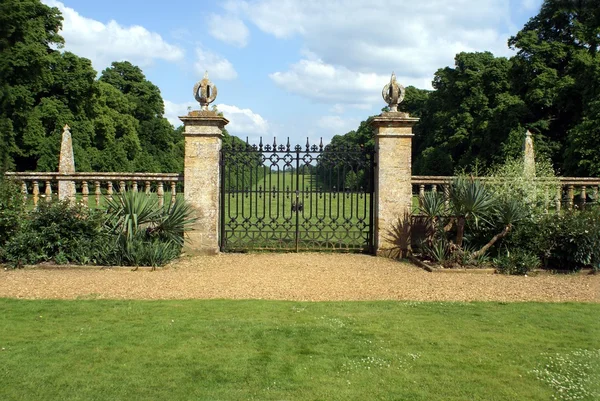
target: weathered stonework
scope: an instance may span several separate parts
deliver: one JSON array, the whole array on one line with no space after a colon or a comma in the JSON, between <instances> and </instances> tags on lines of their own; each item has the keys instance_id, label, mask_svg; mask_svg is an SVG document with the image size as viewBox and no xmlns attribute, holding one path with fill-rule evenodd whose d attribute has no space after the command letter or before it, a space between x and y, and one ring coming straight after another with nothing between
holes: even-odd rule
<instances>
[{"instance_id":1,"label":"weathered stonework","mask_svg":"<svg viewBox=\"0 0 600 401\"><path fill-rule=\"evenodd\" d=\"M524 172L526 177L530 178L535 177L535 154L534 149L533 138L531 133L528 129L525 136L524 145Z\"/></svg>"},{"instance_id":2,"label":"weathered stonework","mask_svg":"<svg viewBox=\"0 0 600 401\"><path fill-rule=\"evenodd\" d=\"M70 174L75 172L74 152L73 151L72 138L69 125L65 125L62 134L61 149L59 159L59 174ZM59 200L63 200L67 199L71 201L75 200L76 189L74 181L59 180L58 185L58 196Z\"/></svg>"},{"instance_id":3,"label":"weathered stonework","mask_svg":"<svg viewBox=\"0 0 600 401\"><path fill-rule=\"evenodd\" d=\"M375 248L378 255L387 256L395 246L391 241L390 234L395 223L407 213L411 213L412 203L411 168L412 134L413 127L420 119L410 117L407 113L397 112L388 112L374 118L372 124L375 129L376 164L375 171L375 198L374 202L375 214Z\"/></svg>"},{"instance_id":4,"label":"weathered stonework","mask_svg":"<svg viewBox=\"0 0 600 401\"><path fill-rule=\"evenodd\" d=\"M189 234L189 240L186 244L184 250L187 254L198 255L215 254L219 252L219 228L220 206L219 197L220 193L220 165L219 160L222 141L222 130L229 121L213 112L209 111L192 111L186 116L179 117L184 124L185 149L184 168L184 197L194 210L197 220Z\"/></svg>"}]
</instances>

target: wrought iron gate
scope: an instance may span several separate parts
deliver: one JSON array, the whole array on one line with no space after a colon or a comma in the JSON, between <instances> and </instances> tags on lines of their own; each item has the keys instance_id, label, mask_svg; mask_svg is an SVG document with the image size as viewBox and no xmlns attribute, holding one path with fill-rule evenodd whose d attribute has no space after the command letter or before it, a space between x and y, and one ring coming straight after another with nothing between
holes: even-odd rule
<instances>
[{"instance_id":1,"label":"wrought iron gate","mask_svg":"<svg viewBox=\"0 0 600 401\"><path fill-rule=\"evenodd\" d=\"M240 142L230 147L224 146L221 156L221 221L220 246L222 251L271 250L297 251L302 250L330 250L372 252L373 244L373 176L374 158L373 151L358 147L340 147L316 145L290 146L289 138L286 145L269 144L263 145L262 138L258 146Z\"/></svg>"}]
</instances>

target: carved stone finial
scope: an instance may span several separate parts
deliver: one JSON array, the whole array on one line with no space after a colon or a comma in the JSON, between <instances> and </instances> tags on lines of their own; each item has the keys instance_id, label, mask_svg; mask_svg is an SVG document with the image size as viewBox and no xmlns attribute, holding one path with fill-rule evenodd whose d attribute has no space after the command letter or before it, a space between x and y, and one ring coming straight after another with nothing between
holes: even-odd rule
<instances>
[{"instance_id":1,"label":"carved stone finial","mask_svg":"<svg viewBox=\"0 0 600 401\"><path fill-rule=\"evenodd\" d=\"M202 80L196 83L193 89L193 93L195 98L199 103L202 111L208 111L208 105L216 99L217 95L217 87L209 80L208 76L208 72L206 71Z\"/></svg>"},{"instance_id":2,"label":"carved stone finial","mask_svg":"<svg viewBox=\"0 0 600 401\"><path fill-rule=\"evenodd\" d=\"M396 76L394 72L392 72L391 78L389 83L385 85L382 91L382 95L389 107L391 112L398 112L397 108L404 98L405 94L405 89L402 85L398 84L396 80Z\"/></svg>"}]
</instances>

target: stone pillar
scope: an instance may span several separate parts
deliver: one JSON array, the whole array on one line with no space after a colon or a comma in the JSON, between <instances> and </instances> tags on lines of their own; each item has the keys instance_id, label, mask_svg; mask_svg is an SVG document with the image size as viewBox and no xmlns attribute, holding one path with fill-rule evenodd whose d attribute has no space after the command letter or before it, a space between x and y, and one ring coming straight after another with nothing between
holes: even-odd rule
<instances>
[{"instance_id":1,"label":"stone pillar","mask_svg":"<svg viewBox=\"0 0 600 401\"><path fill-rule=\"evenodd\" d=\"M75 166L72 139L69 126L65 124L62 135L61 148L59 159L59 174L71 174L75 172ZM59 180L58 185L58 196L59 200L67 199L71 201L75 200L76 189L74 181L67 181Z\"/></svg>"},{"instance_id":2,"label":"stone pillar","mask_svg":"<svg viewBox=\"0 0 600 401\"><path fill-rule=\"evenodd\" d=\"M413 133L412 128L420 119L409 117L407 113L397 112L388 112L374 118L372 124L375 129L375 147L376 153L374 215L375 248L377 255L387 256L390 251L397 246L392 243L390 235L394 224L407 213L412 212L411 158Z\"/></svg>"},{"instance_id":3,"label":"stone pillar","mask_svg":"<svg viewBox=\"0 0 600 401\"><path fill-rule=\"evenodd\" d=\"M389 108L389 112L385 112L373 119L371 123L375 131L375 147L376 155L374 205L374 244L377 255L386 256L391 256L397 251L398 245L406 239L394 238L394 225L407 214L411 214L412 208L411 160L413 127L420 119L411 117L406 113L398 111L398 106L404 97L405 91L404 87L396 82L396 77L393 72L390 82L383 87L382 95Z\"/></svg>"},{"instance_id":4,"label":"stone pillar","mask_svg":"<svg viewBox=\"0 0 600 401\"><path fill-rule=\"evenodd\" d=\"M524 153L524 172L526 177L529 178L535 177L535 154L534 149L533 138L531 132L527 130L525 137L523 149Z\"/></svg>"},{"instance_id":5,"label":"stone pillar","mask_svg":"<svg viewBox=\"0 0 600 401\"><path fill-rule=\"evenodd\" d=\"M222 143L222 130L229 121L215 112L208 110L208 104L216 98L216 88L205 75L204 79L197 83L194 87L194 95L201 105L201 110L189 112L187 116L178 117L184 124L185 149L184 166L184 197L186 201L193 209L197 219L190 232L184 250L189 255L200 255L215 254L219 252L220 187L220 154Z\"/></svg>"}]
</instances>

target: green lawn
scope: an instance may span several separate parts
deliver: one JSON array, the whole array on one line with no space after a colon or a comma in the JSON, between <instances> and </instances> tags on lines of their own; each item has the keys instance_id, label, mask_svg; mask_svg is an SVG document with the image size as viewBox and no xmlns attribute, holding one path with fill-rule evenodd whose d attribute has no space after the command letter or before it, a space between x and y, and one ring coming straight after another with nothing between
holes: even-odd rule
<instances>
[{"instance_id":1,"label":"green lawn","mask_svg":"<svg viewBox=\"0 0 600 401\"><path fill-rule=\"evenodd\" d=\"M600 304L359 302L312 303L259 301L100 301L96 300L58 301L0 300L0 396L1 400L295 400L547 400L556 399L599 400L600 393Z\"/></svg>"}]
</instances>

